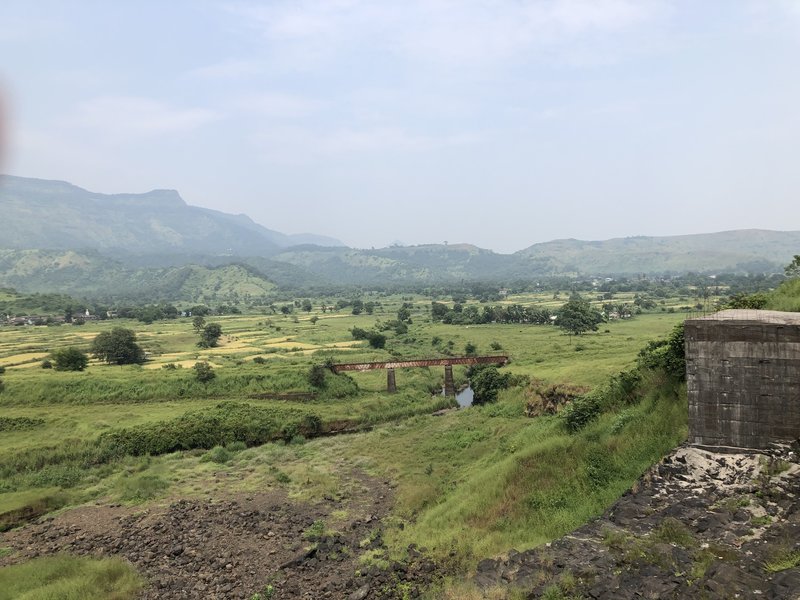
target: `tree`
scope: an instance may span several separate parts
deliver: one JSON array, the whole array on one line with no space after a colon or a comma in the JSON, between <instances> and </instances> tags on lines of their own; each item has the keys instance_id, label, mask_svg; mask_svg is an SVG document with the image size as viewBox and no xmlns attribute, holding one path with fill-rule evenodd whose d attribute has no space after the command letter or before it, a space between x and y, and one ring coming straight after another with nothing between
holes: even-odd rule
<instances>
[{"instance_id":1,"label":"tree","mask_svg":"<svg viewBox=\"0 0 800 600\"><path fill-rule=\"evenodd\" d=\"M87 354L74 346L55 350L51 353L51 357L55 370L60 371L83 371L88 365L89 360Z\"/></svg>"},{"instance_id":2,"label":"tree","mask_svg":"<svg viewBox=\"0 0 800 600\"><path fill-rule=\"evenodd\" d=\"M92 342L91 353L97 358L111 364L138 364L144 362L144 352L136 342L136 336L135 331L121 327L115 327L108 331L98 334Z\"/></svg>"},{"instance_id":3,"label":"tree","mask_svg":"<svg viewBox=\"0 0 800 600\"><path fill-rule=\"evenodd\" d=\"M315 325L319 318L317 315L314 315L309 319L312 325Z\"/></svg>"},{"instance_id":4,"label":"tree","mask_svg":"<svg viewBox=\"0 0 800 600\"><path fill-rule=\"evenodd\" d=\"M758 310L766 308L769 301L769 296L762 292L748 294L741 293L732 295L724 307L734 309L754 309Z\"/></svg>"},{"instance_id":5,"label":"tree","mask_svg":"<svg viewBox=\"0 0 800 600\"><path fill-rule=\"evenodd\" d=\"M306 312L310 312L312 309L312 304L310 300L305 298L302 302L302 310Z\"/></svg>"},{"instance_id":6,"label":"tree","mask_svg":"<svg viewBox=\"0 0 800 600\"><path fill-rule=\"evenodd\" d=\"M307 377L308 381L311 386L319 389L325 387L326 372L327 370L325 366L320 364L315 364L310 367Z\"/></svg>"},{"instance_id":7,"label":"tree","mask_svg":"<svg viewBox=\"0 0 800 600\"><path fill-rule=\"evenodd\" d=\"M368 332L362 328L356 327L351 328L351 334L354 340L363 340L368 338Z\"/></svg>"},{"instance_id":8,"label":"tree","mask_svg":"<svg viewBox=\"0 0 800 600\"><path fill-rule=\"evenodd\" d=\"M787 278L795 278L800 277L800 255L794 255L793 260L785 268L785 274Z\"/></svg>"},{"instance_id":9,"label":"tree","mask_svg":"<svg viewBox=\"0 0 800 600\"><path fill-rule=\"evenodd\" d=\"M403 322L410 321L411 313L410 311L413 306L412 304L404 302L398 311L397 316L397 320Z\"/></svg>"},{"instance_id":10,"label":"tree","mask_svg":"<svg viewBox=\"0 0 800 600\"><path fill-rule=\"evenodd\" d=\"M211 366L208 362L197 362L193 367L195 375L195 379L200 382L206 384L215 378L216 374Z\"/></svg>"},{"instance_id":11,"label":"tree","mask_svg":"<svg viewBox=\"0 0 800 600\"><path fill-rule=\"evenodd\" d=\"M200 340L198 343L198 347L205 348L216 347L219 339L222 334L222 329L220 324L216 323L209 323L200 331Z\"/></svg>"},{"instance_id":12,"label":"tree","mask_svg":"<svg viewBox=\"0 0 800 600\"><path fill-rule=\"evenodd\" d=\"M508 387L510 380L510 373L501 374L496 366L488 365L472 371L474 372L470 379L470 386L473 391L473 403L478 404L490 403L496 401L499 391Z\"/></svg>"},{"instance_id":13,"label":"tree","mask_svg":"<svg viewBox=\"0 0 800 600\"><path fill-rule=\"evenodd\" d=\"M473 343L468 341L465 345L465 354L468 356L473 356L477 354L477 346Z\"/></svg>"},{"instance_id":14,"label":"tree","mask_svg":"<svg viewBox=\"0 0 800 600\"><path fill-rule=\"evenodd\" d=\"M205 318L201 315L197 315L193 317L192 324L194 329L197 334L200 334L206 324Z\"/></svg>"},{"instance_id":15,"label":"tree","mask_svg":"<svg viewBox=\"0 0 800 600\"><path fill-rule=\"evenodd\" d=\"M189 312L194 316L205 316L209 315L211 311L209 307L202 305L197 305L190 308Z\"/></svg>"},{"instance_id":16,"label":"tree","mask_svg":"<svg viewBox=\"0 0 800 600\"><path fill-rule=\"evenodd\" d=\"M445 304L433 301L431 304L431 317L433 321L439 321L443 319L447 314L451 310Z\"/></svg>"},{"instance_id":17,"label":"tree","mask_svg":"<svg viewBox=\"0 0 800 600\"><path fill-rule=\"evenodd\" d=\"M557 325L569 334L580 335L588 331L597 331L599 323L604 321L602 314L591 306L589 302L575 293L557 312Z\"/></svg>"},{"instance_id":18,"label":"tree","mask_svg":"<svg viewBox=\"0 0 800 600\"><path fill-rule=\"evenodd\" d=\"M367 332L367 340L370 346L376 349L380 349L385 347L386 340L386 336L378 332L374 331Z\"/></svg>"}]
</instances>

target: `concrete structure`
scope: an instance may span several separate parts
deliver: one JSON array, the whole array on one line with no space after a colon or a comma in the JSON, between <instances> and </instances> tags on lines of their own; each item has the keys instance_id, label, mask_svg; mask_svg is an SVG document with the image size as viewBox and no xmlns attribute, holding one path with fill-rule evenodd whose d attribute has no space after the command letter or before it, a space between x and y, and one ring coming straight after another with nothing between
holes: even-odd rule
<instances>
[{"instance_id":1,"label":"concrete structure","mask_svg":"<svg viewBox=\"0 0 800 600\"><path fill-rule=\"evenodd\" d=\"M774 442L790 442L800 437L800 313L751 310L725 310L709 316L687 320L685 326L688 401L689 409L689 442L696 445L718 448L764 448Z\"/></svg>"}]
</instances>

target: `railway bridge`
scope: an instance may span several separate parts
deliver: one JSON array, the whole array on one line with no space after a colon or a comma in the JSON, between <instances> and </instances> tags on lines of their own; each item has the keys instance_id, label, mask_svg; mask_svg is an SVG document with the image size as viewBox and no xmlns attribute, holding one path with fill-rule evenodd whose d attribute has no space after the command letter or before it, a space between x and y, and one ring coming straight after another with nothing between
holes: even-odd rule
<instances>
[{"instance_id":1,"label":"railway bridge","mask_svg":"<svg viewBox=\"0 0 800 600\"><path fill-rule=\"evenodd\" d=\"M352 363L341 363L331 366L332 371L336 373L348 371L362 371L382 369L387 370L387 393L393 393L397 392L395 369L400 368L410 368L440 366L444 366L445 395L452 396L456 394L452 368L453 365L466 365L489 364L506 365L509 361L509 357L505 355L486 355L482 356L466 356L454 357L376 362Z\"/></svg>"}]
</instances>

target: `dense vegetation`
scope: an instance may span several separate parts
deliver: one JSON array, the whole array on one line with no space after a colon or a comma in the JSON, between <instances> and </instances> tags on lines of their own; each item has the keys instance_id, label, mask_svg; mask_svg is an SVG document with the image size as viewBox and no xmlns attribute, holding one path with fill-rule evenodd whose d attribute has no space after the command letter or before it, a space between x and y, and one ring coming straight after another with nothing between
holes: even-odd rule
<instances>
[{"instance_id":1,"label":"dense vegetation","mask_svg":"<svg viewBox=\"0 0 800 600\"><path fill-rule=\"evenodd\" d=\"M0 401L0 527L14 526L27 507L36 514L99 498L134 503L208 488L216 469L226 469L225 492L274 486L310 501L337 495L349 470L365 471L396 482L396 506L384 532L391 549L399 554L412 542L424 547L453 570L469 569L486 556L540 544L565 533L603 510L687 433L681 323L687 311L730 301L734 287L702 278L703 287L687 282L617 281L588 286L579 296L564 288L500 295L497 286L463 286L429 295L332 290L321 296L280 297L259 308L241 311L215 306L216 346L198 347L198 336L207 328L210 307L192 303L166 312L163 319L94 321L81 325L9 327L0 343L0 367L6 367ZM397 370L398 394L385 394L385 372L336 375L328 368L332 363L480 353L500 351L513 357L509 367L455 368L457 384L471 383L476 400L474 407L431 418L430 413L454 404L440 395L443 375L439 369ZM137 346L135 364L117 364L116 353L100 353L81 370L38 369L43 360L90 351L99 340L118 337ZM551 323L572 302L589 311L595 327L571 337ZM609 316L607 304L632 306L626 318ZM790 292L796 280L790 280L766 298ZM478 316L477 322L445 317L465 314ZM325 436L340 431L362 431L352 436ZM552 400L544 410L543 392ZM539 323L529 316L547 314Z\"/></svg>"}]
</instances>

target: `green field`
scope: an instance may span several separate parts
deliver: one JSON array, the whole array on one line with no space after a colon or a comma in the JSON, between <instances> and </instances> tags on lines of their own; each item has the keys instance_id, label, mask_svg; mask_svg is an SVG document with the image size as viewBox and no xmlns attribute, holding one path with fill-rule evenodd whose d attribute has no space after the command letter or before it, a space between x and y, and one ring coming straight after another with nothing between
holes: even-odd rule
<instances>
[{"instance_id":1,"label":"green field","mask_svg":"<svg viewBox=\"0 0 800 600\"><path fill-rule=\"evenodd\" d=\"M391 548L400 553L410 542L419 544L458 570L471 568L481 558L541 544L574 528L612 503L644 470L685 436L685 410L682 390L655 378L647 383L645 397L633 406L617 406L577 434L569 434L558 416L525 417L525 404L536 385L567 383L591 388L603 386L610 376L634 366L638 352L649 340L665 337L686 313L657 310L602 324L597 332L570 337L551 325L450 325L431 322L429 298L381 297L373 315L321 311L317 300L310 314L299 310L287 315L266 310L249 314L206 318L221 324L224 334L218 348L199 349L190 318L144 324L121 320L49 327L8 327L0 330L0 363L6 367L0 415L15 425L0 431L0 515L13 515L23 507L38 507L42 513L92 500L132 502L155 501L189 495L211 495L273 486L287 488L291 495L314 501L345 486L344 475L356 468L396 482L396 505L385 532ZM383 370L328 377L325 389L315 391L306 375L313 364L461 354L469 342L482 354L500 349L512 358L505 370L534 381L502 391L497 403L431 416L434 411L454 404L439 393L443 382L442 368L400 369L397 373L398 394L387 395ZM87 350L96 334L119 324L134 329L149 358L143 366L111 366L92 361L86 371L73 373L42 369L41 362L53 349L74 345ZM242 440L253 448L234 448L223 465L203 457L203 450L218 444L204 437L180 447L163 440L175 431L194 433L202 418L239 432L240 421L255 420L268 428ZM395 318L401 302L411 302L411 323L406 334L387 333L386 348L376 350L349 334L353 326L366 329ZM192 364L208 360L218 377L206 384L195 381ZM558 306L551 294L512 298L508 302ZM319 431L364 430L353 435L304 440ZM299 400L269 398L287 392L316 393L316 397ZM169 451L146 457L154 446L132 446L144 439ZM599 461L601 477L587 476L587 466ZM466 368L455 367L457 383L466 383ZM237 475L223 480L213 477L220 469ZM308 430L309 416L319 427Z\"/></svg>"}]
</instances>

